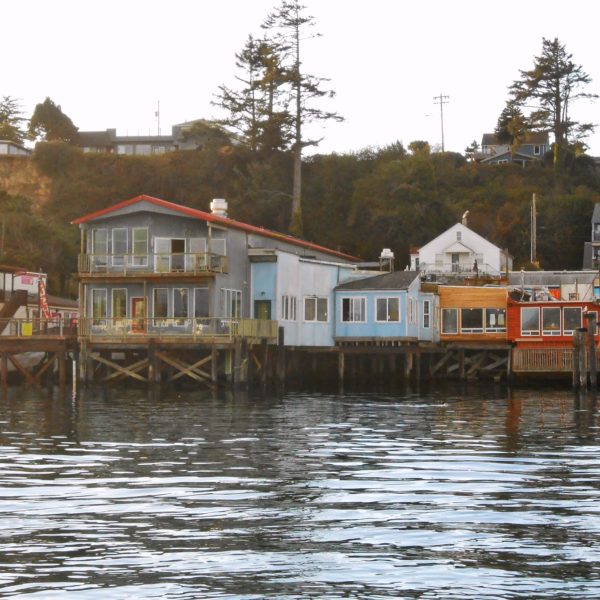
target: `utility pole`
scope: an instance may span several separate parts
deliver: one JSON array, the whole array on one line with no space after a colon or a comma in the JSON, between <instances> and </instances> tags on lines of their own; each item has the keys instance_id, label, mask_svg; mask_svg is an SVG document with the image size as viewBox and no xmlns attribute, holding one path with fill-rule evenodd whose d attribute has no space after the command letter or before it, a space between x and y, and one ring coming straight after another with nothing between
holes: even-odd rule
<instances>
[{"instance_id":1,"label":"utility pole","mask_svg":"<svg viewBox=\"0 0 600 600\"><path fill-rule=\"evenodd\" d=\"M159 135L161 134L160 121L160 101L158 101L157 105L157 109L155 112L155 116L157 119L157 135L161 136Z\"/></svg>"},{"instance_id":2,"label":"utility pole","mask_svg":"<svg viewBox=\"0 0 600 600\"><path fill-rule=\"evenodd\" d=\"M440 108L441 128L441 147L443 153L444 151L444 134L443 111L443 105L449 103L449 96L440 94L439 96L434 97L434 104L439 104Z\"/></svg>"},{"instance_id":3,"label":"utility pole","mask_svg":"<svg viewBox=\"0 0 600 600\"><path fill-rule=\"evenodd\" d=\"M536 247L537 243L536 236L536 220L537 216L536 203L536 194L534 193L532 194L531 215L531 251L530 262L535 265L536 264L537 256L536 258L537 251Z\"/></svg>"}]
</instances>

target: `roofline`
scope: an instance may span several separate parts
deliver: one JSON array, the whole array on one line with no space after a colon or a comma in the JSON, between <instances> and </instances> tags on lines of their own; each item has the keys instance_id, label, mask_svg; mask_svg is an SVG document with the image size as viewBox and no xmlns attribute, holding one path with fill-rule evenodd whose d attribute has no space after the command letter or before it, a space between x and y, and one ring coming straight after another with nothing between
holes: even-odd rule
<instances>
[{"instance_id":1,"label":"roofline","mask_svg":"<svg viewBox=\"0 0 600 600\"><path fill-rule=\"evenodd\" d=\"M203 211L187 207L148 195L140 195L133 198L126 200L71 221L71 224L80 225L104 216L136 203L144 201L198 219L228 227L264 236L284 242L318 251L345 259L354 262L360 261L357 257L350 255L284 234L269 230Z\"/></svg>"}]
</instances>

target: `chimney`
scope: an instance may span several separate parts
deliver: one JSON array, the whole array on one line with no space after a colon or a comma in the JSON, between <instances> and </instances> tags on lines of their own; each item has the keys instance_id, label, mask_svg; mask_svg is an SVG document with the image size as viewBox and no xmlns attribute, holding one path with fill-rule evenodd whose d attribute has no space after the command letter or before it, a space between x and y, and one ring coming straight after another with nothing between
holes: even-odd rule
<instances>
[{"instance_id":1,"label":"chimney","mask_svg":"<svg viewBox=\"0 0 600 600\"><path fill-rule=\"evenodd\" d=\"M227 217L227 213L228 205L227 200L223 199L213 199L210 204L210 209L212 214L216 216Z\"/></svg>"},{"instance_id":2,"label":"chimney","mask_svg":"<svg viewBox=\"0 0 600 600\"><path fill-rule=\"evenodd\" d=\"M462 225L466 227L467 225L467 217L469 213L469 210L466 210L462 216Z\"/></svg>"},{"instance_id":3,"label":"chimney","mask_svg":"<svg viewBox=\"0 0 600 600\"><path fill-rule=\"evenodd\" d=\"M394 269L394 253L388 248L384 248L381 253L379 259L380 257L380 271L384 271L384 266L391 273Z\"/></svg>"}]
</instances>

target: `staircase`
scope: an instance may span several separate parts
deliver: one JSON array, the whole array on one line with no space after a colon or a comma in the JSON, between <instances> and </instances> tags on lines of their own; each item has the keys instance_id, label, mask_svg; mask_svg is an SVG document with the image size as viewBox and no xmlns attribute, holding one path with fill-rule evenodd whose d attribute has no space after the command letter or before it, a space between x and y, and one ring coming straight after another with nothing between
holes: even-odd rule
<instances>
[{"instance_id":1,"label":"staircase","mask_svg":"<svg viewBox=\"0 0 600 600\"><path fill-rule=\"evenodd\" d=\"M0 293L0 300L5 302L0 310L0 335L3 333L9 322L19 308L27 304L28 295L26 290L16 290L18 291L10 292L4 291Z\"/></svg>"}]
</instances>

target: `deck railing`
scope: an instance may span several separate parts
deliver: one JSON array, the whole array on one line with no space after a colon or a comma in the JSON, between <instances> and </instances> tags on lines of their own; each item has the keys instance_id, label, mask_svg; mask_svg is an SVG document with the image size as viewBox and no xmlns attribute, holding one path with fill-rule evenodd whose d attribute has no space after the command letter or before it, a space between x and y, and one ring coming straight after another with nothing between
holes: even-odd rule
<instances>
[{"instance_id":1,"label":"deck railing","mask_svg":"<svg viewBox=\"0 0 600 600\"><path fill-rule=\"evenodd\" d=\"M518 348L514 348L512 358L512 367L514 372L531 373L565 373L573 371L573 360L574 352L573 348L526 349ZM597 353L597 368L600 367L600 353ZM588 368L586 355L586 363L585 368Z\"/></svg>"},{"instance_id":2,"label":"deck railing","mask_svg":"<svg viewBox=\"0 0 600 600\"><path fill-rule=\"evenodd\" d=\"M473 277L478 276L482 276L501 277L502 273L497 269L486 263L478 264L476 269L473 261L466 262L454 263L447 261L442 262L424 263L419 263L418 270L423 273L440 274L456 274Z\"/></svg>"},{"instance_id":3,"label":"deck railing","mask_svg":"<svg viewBox=\"0 0 600 600\"><path fill-rule=\"evenodd\" d=\"M3 331L3 336L20 337L24 338L42 336L58 336L75 337L77 333L77 321L70 318L66 318L58 316L50 319L28 318L14 318L0 319L0 331Z\"/></svg>"},{"instance_id":4,"label":"deck railing","mask_svg":"<svg viewBox=\"0 0 600 600\"><path fill-rule=\"evenodd\" d=\"M145 338L163 338L187 340L191 339L200 341L209 338L221 338L230 340L238 337L266 339L272 341L277 340L278 328L278 321L254 319L212 318L193 318L189 317L161 318L131 318L80 318L79 323L79 336L88 339L109 339L127 341L143 340Z\"/></svg>"},{"instance_id":5,"label":"deck railing","mask_svg":"<svg viewBox=\"0 0 600 600\"><path fill-rule=\"evenodd\" d=\"M79 254L78 263L79 274L90 274L121 276L133 276L143 274L174 274L178 273L189 274L223 273L227 272L228 265L226 256L212 253L204 252L200 253L161 253L129 254Z\"/></svg>"}]
</instances>

